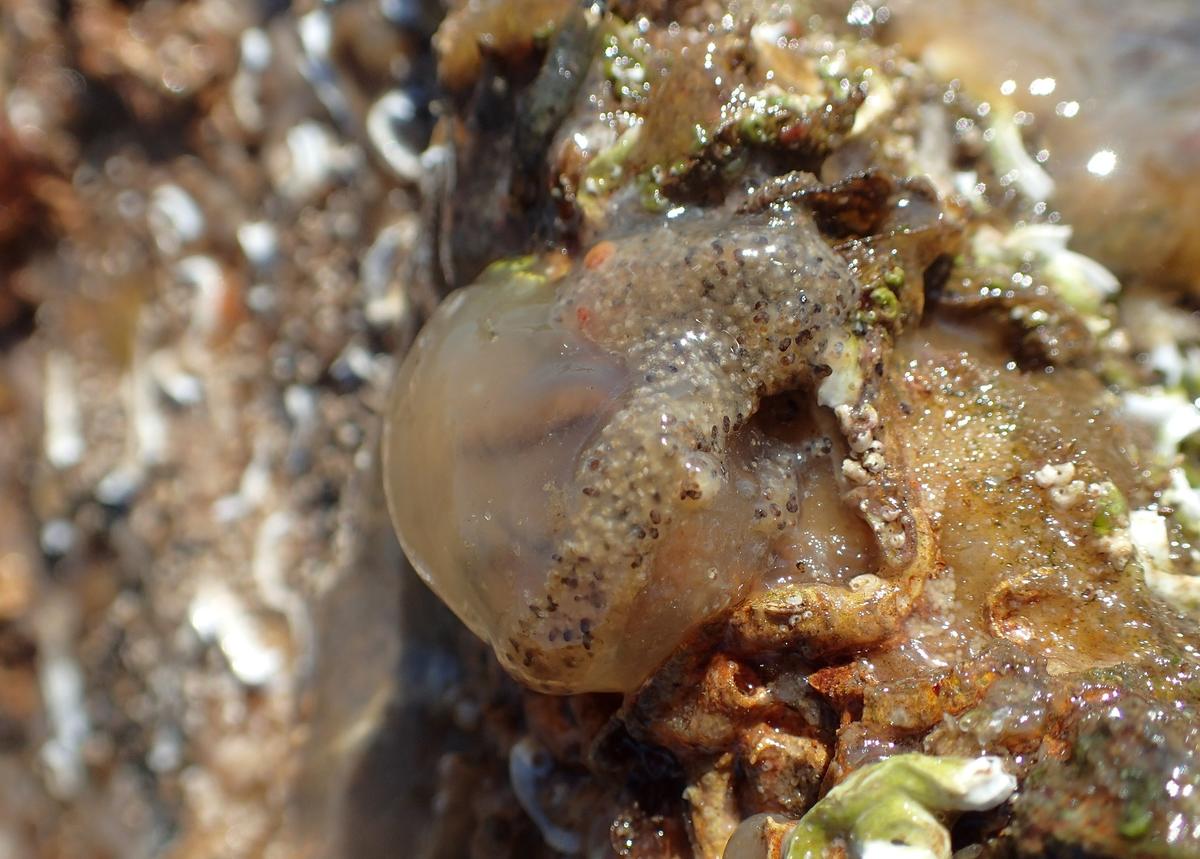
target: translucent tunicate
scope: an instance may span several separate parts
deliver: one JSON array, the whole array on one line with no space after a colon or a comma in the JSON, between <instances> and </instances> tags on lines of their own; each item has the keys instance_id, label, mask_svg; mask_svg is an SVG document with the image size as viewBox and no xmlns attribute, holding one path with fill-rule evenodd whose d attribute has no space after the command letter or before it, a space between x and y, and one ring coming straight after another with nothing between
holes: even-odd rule
<instances>
[{"instance_id":1,"label":"translucent tunicate","mask_svg":"<svg viewBox=\"0 0 1200 859\"><path fill-rule=\"evenodd\" d=\"M778 210L767 213L692 217L596 245L574 267L527 262L495 266L475 285L451 296L426 326L399 373L390 410L385 462L392 518L409 557L422 576L521 681L548 692L628 690L640 683L696 625L728 605L796 546L812 542L802 533L806 499L832 495L809 491L819 475L831 489L842 460L827 442L820 470L803 459L817 430L811 416L817 401L845 416L873 395L865 379L884 338L883 327L863 323L866 291L823 239L807 213ZM801 397L789 430L780 434L753 419L765 398L790 392ZM879 502L862 500L886 481L864 473L859 498L842 512L872 541L858 514ZM831 413L824 411L827 431L839 434ZM891 533L888 553L904 547Z\"/></svg>"}]
</instances>

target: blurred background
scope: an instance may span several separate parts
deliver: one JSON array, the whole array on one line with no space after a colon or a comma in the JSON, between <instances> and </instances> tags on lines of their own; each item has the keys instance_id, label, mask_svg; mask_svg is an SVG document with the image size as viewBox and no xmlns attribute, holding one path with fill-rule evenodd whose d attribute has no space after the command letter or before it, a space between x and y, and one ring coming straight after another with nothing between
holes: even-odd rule
<instances>
[{"instance_id":1,"label":"blurred background","mask_svg":"<svg viewBox=\"0 0 1200 859\"><path fill-rule=\"evenodd\" d=\"M396 574L402 565L375 481L378 422L394 360L415 330L418 307L406 280L417 227L433 72L428 43L441 11L425 0L350 0L335 4L270 0L0 0L0 857L253 857L415 855L418 838L408 808L421 815L431 799L439 756L456 742L419 718L430 707L469 730L479 717L454 649L469 646L423 587ZM401 654L400 634L415 622L426 637ZM430 834L424 855L459 855Z\"/></svg>"}]
</instances>

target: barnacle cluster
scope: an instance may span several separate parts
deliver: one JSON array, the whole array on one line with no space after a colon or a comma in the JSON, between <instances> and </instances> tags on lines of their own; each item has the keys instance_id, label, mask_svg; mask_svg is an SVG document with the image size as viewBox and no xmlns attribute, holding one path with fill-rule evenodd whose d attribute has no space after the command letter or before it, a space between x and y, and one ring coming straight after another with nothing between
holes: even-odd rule
<instances>
[{"instance_id":1,"label":"barnacle cluster","mask_svg":"<svg viewBox=\"0 0 1200 859\"><path fill-rule=\"evenodd\" d=\"M1011 176L1016 185L1034 189L1077 230L1076 246L1121 274L1197 290L1200 281L1200 251L1187 226L1200 214L1200 160L1195 135L1200 126L1199 10L1187 0L1168 0L1132 6L1116 0L1047 4L1017 0L998 4L977 0L962 0L937 6L915 0L890 1L887 40L895 40L946 79L959 81L964 90L987 102L994 136L986 143L1005 159L1025 165L1024 173ZM1037 122L1040 146L1026 155L1020 129ZM1129 128L1153 124L1154 135L1130 133Z\"/></svg>"}]
</instances>

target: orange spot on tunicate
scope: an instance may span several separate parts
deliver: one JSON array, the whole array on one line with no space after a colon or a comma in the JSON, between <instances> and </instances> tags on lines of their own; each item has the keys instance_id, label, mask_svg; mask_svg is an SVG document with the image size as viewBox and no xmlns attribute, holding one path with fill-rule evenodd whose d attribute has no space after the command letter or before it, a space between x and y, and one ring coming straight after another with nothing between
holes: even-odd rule
<instances>
[{"instance_id":1,"label":"orange spot on tunicate","mask_svg":"<svg viewBox=\"0 0 1200 859\"><path fill-rule=\"evenodd\" d=\"M795 144L805 139L808 135L808 128L802 123L798 122L790 125L782 130L779 135L779 139L781 143L790 144Z\"/></svg>"},{"instance_id":2,"label":"orange spot on tunicate","mask_svg":"<svg viewBox=\"0 0 1200 859\"><path fill-rule=\"evenodd\" d=\"M585 267L591 270L597 269L610 259L616 250L616 245L611 241L602 241L591 248L586 255L584 259L584 263Z\"/></svg>"},{"instance_id":3,"label":"orange spot on tunicate","mask_svg":"<svg viewBox=\"0 0 1200 859\"><path fill-rule=\"evenodd\" d=\"M576 311L577 322L581 328L586 327L592 316L591 311L585 307L579 307Z\"/></svg>"},{"instance_id":4,"label":"orange spot on tunicate","mask_svg":"<svg viewBox=\"0 0 1200 859\"><path fill-rule=\"evenodd\" d=\"M547 255L543 257L544 275L552 282L559 280L569 273L573 265L573 261L569 253L564 248L561 252Z\"/></svg>"}]
</instances>

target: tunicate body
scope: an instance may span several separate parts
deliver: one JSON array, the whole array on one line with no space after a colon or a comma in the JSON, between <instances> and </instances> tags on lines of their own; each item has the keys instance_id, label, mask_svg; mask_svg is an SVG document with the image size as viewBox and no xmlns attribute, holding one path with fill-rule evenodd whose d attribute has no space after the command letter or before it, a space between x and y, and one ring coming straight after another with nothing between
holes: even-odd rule
<instances>
[{"instance_id":1,"label":"tunicate body","mask_svg":"<svg viewBox=\"0 0 1200 859\"><path fill-rule=\"evenodd\" d=\"M807 212L781 207L758 213L693 215L599 243L576 263L494 267L476 284L449 297L423 331L398 375L389 416L384 465L393 520L409 558L424 578L474 631L492 644L503 665L529 686L552 692L631 690L697 625L732 602L769 569L777 579L780 556L814 542L804 529L806 506L830 507L811 521L848 530L842 543L871 546L871 532L834 492L810 493L818 470L829 488L846 450L827 406L845 410L870 396L864 371L879 340L861 313L869 295L823 238ZM801 391L786 420L752 419L765 398ZM885 528L902 528L893 515Z\"/></svg>"}]
</instances>

